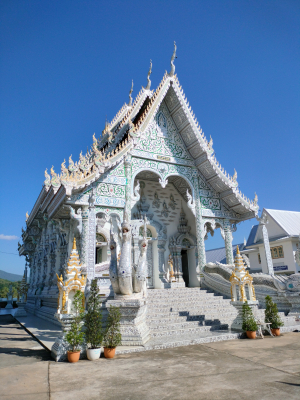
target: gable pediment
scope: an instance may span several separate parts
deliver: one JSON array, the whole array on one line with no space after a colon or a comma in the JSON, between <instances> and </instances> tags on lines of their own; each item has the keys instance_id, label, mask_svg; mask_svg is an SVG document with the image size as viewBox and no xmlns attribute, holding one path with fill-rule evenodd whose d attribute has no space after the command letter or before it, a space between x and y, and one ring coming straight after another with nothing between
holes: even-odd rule
<instances>
[{"instance_id":1,"label":"gable pediment","mask_svg":"<svg viewBox=\"0 0 300 400\"><path fill-rule=\"evenodd\" d=\"M134 149L133 154L159 160L169 161L175 163L194 166L193 160L187 149L175 123L173 118L168 109L165 102L163 101L152 121L147 128L141 135L135 148Z\"/></svg>"}]
</instances>

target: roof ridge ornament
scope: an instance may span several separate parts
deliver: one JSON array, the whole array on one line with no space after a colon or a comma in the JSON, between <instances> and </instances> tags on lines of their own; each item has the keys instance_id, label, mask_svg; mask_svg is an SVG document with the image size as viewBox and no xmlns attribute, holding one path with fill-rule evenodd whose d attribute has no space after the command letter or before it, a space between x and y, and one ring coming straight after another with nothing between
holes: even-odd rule
<instances>
[{"instance_id":1,"label":"roof ridge ornament","mask_svg":"<svg viewBox=\"0 0 300 400\"><path fill-rule=\"evenodd\" d=\"M133 91L133 81L132 79L132 84L129 94L129 101L128 106L131 107L132 105L132 96L131 95Z\"/></svg>"},{"instance_id":2,"label":"roof ridge ornament","mask_svg":"<svg viewBox=\"0 0 300 400\"><path fill-rule=\"evenodd\" d=\"M234 174L232 178L233 182L237 182L237 172L234 168Z\"/></svg>"},{"instance_id":3,"label":"roof ridge ornament","mask_svg":"<svg viewBox=\"0 0 300 400\"><path fill-rule=\"evenodd\" d=\"M176 52L177 48L176 43L174 40L174 49L171 59L171 69L169 75L171 77L173 77L175 73L175 68L174 61L176 57L177 59Z\"/></svg>"},{"instance_id":4,"label":"roof ridge ornament","mask_svg":"<svg viewBox=\"0 0 300 400\"><path fill-rule=\"evenodd\" d=\"M145 90L150 90L151 84L150 76L152 72L152 61L150 58L150 65L147 77L147 80L148 82L146 87Z\"/></svg>"}]
</instances>

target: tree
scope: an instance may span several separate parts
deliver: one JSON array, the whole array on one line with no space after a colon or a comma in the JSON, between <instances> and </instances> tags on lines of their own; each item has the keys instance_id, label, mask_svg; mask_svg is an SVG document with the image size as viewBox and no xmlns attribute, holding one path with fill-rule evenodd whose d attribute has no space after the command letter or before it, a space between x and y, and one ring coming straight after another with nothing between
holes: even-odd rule
<instances>
[{"instance_id":1,"label":"tree","mask_svg":"<svg viewBox=\"0 0 300 400\"><path fill-rule=\"evenodd\" d=\"M85 336L87 344L89 344L91 349L95 349L101 347L102 339L103 341L102 321L101 305L102 305L98 291L97 279L93 279L91 283L90 292L87 304L87 312L84 317L85 327L86 328L85 332Z\"/></svg>"},{"instance_id":2,"label":"tree","mask_svg":"<svg viewBox=\"0 0 300 400\"><path fill-rule=\"evenodd\" d=\"M270 296L266 296L265 298L266 302L265 317L265 322L267 323L271 323L270 327L271 329L275 329L279 328L285 324L281 321L278 311L277 304L273 302L271 297Z\"/></svg>"},{"instance_id":3,"label":"tree","mask_svg":"<svg viewBox=\"0 0 300 400\"><path fill-rule=\"evenodd\" d=\"M74 296L73 301L72 307L74 314L73 320L71 324L71 327L69 331L66 335L66 339L69 344L72 348L73 353L80 350L80 346L84 340L84 332L82 332L82 321L83 317L84 309L83 305L84 297L83 293L79 290L77 290Z\"/></svg>"},{"instance_id":4,"label":"tree","mask_svg":"<svg viewBox=\"0 0 300 400\"><path fill-rule=\"evenodd\" d=\"M258 327L254 316L252 310L246 301L243 305L242 311L243 319L242 329L245 331L257 331Z\"/></svg>"},{"instance_id":5,"label":"tree","mask_svg":"<svg viewBox=\"0 0 300 400\"><path fill-rule=\"evenodd\" d=\"M114 348L121 344L121 340L122 338L120 330L120 323L121 313L119 308L120 307L110 306L109 311L109 313L107 321L107 325L104 338L104 347L109 348Z\"/></svg>"}]
</instances>

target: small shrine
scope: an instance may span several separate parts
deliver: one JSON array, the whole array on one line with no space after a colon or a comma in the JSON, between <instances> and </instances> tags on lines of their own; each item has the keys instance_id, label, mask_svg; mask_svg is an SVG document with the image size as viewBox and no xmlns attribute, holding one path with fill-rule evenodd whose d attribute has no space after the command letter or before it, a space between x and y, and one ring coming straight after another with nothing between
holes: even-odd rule
<instances>
[{"instance_id":1,"label":"small shrine","mask_svg":"<svg viewBox=\"0 0 300 400\"><path fill-rule=\"evenodd\" d=\"M62 275L59 277L57 273L57 285L59 290L58 299L58 305L57 314L70 314L72 306L72 300L77 290L84 292L85 287L86 283L86 277L81 274L81 265L78 252L76 246L76 238L74 238L72 250L67 264L67 268L64 279Z\"/></svg>"},{"instance_id":2,"label":"small shrine","mask_svg":"<svg viewBox=\"0 0 300 400\"><path fill-rule=\"evenodd\" d=\"M235 255L234 263L235 267L230 278L231 286L231 298L233 302L238 301L242 302L249 301L256 301L255 292L253 284L252 285L253 278L250 276L249 271L246 270L243 259L239 252L239 248L237 245L236 257Z\"/></svg>"},{"instance_id":3,"label":"small shrine","mask_svg":"<svg viewBox=\"0 0 300 400\"><path fill-rule=\"evenodd\" d=\"M236 307L238 311L238 315L231 325L231 329L236 329L241 330L243 321L242 314L242 309L245 302L249 305L255 315L257 314L258 306L259 302L256 300L254 287L252 282L253 278L250 276L249 271L246 270L244 262L239 250L238 245L237 248L236 255L234 259L234 269L230 277L231 287L231 304Z\"/></svg>"}]
</instances>

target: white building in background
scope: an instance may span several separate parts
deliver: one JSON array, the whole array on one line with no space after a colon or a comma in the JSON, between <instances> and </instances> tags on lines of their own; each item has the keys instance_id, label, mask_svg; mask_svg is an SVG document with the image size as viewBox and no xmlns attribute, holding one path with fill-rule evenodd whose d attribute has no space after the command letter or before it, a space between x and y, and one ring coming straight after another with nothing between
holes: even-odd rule
<instances>
[{"instance_id":1,"label":"white building in background","mask_svg":"<svg viewBox=\"0 0 300 400\"><path fill-rule=\"evenodd\" d=\"M299 244L300 222L300 212L267 209L263 209L262 215L265 215L267 221L266 225L268 236L274 273L295 273L300 272L300 267L295 260L295 254ZM259 272L268 273L268 269L267 260L263 237L263 226L260 222L260 224L253 226L248 238L245 248L241 252L249 257L252 272Z\"/></svg>"}]
</instances>

